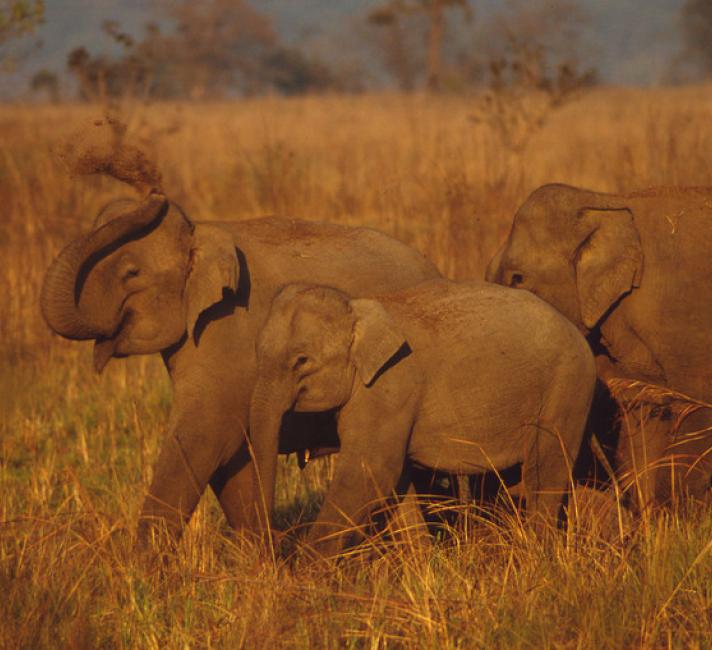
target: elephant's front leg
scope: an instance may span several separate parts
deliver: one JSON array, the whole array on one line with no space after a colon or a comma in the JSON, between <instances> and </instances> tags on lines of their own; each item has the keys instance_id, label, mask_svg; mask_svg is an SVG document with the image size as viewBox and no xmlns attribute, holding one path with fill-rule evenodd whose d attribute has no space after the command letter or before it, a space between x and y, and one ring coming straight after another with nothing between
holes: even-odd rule
<instances>
[{"instance_id":1,"label":"elephant's front leg","mask_svg":"<svg viewBox=\"0 0 712 650\"><path fill-rule=\"evenodd\" d=\"M431 548L432 544L432 538L421 507L420 498L414 485L411 480L403 497L387 522L387 534L399 548L410 551L422 552Z\"/></svg>"},{"instance_id":2,"label":"elephant's front leg","mask_svg":"<svg viewBox=\"0 0 712 650\"><path fill-rule=\"evenodd\" d=\"M681 501L688 497L703 500L712 486L710 480L712 476L712 408L702 407L689 414L682 422L679 428L671 437L659 472L657 488L658 497L664 501Z\"/></svg>"},{"instance_id":3,"label":"elephant's front leg","mask_svg":"<svg viewBox=\"0 0 712 650\"><path fill-rule=\"evenodd\" d=\"M382 458L366 457L359 453L346 453L342 450L336 460L336 467L334 476L317 519L312 526L308 538L308 544L320 554L326 556L335 555L345 547L364 539L373 512L385 503L385 499L393 496L403 472L404 458Z\"/></svg>"},{"instance_id":4,"label":"elephant's front leg","mask_svg":"<svg viewBox=\"0 0 712 650\"><path fill-rule=\"evenodd\" d=\"M658 489L665 452L671 438L673 422L668 408L642 403L623 407L622 427L617 454L620 465L620 480L623 486L630 491L640 511L658 504L661 499Z\"/></svg>"},{"instance_id":5,"label":"elephant's front leg","mask_svg":"<svg viewBox=\"0 0 712 650\"><path fill-rule=\"evenodd\" d=\"M230 525L237 528L248 525L254 504L251 491L251 464L244 443L245 414L221 390L211 390L196 396L187 396L178 391L169 423L169 428L153 472L153 479L143 505L139 527L139 536L144 541L158 529L165 527L172 541L176 542L180 537L208 483L213 487L228 518Z\"/></svg>"},{"instance_id":6,"label":"elephant's front leg","mask_svg":"<svg viewBox=\"0 0 712 650\"><path fill-rule=\"evenodd\" d=\"M215 471L210 480L210 485L223 511L230 527L236 530L254 530L256 515L255 506L259 498L254 494L255 478L255 468L247 443L243 441L239 448L224 462ZM245 438L241 430L236 434L240 438Z\"/></svg>"},{"instance_id":7,"label":"elephant's front leg","mask_svg":"<svg viewBox=\"0 0 712 650\"><path fill-rule=\"evenodd\" d=\"M139 542L144 545L151 538L167 533L169 543L175 544L180 538L186 525L195 509L210 478L218 463L217 453L201 442L210 435L204 430L198 429L181 418L177 418L170 424L153 471L153 478L143 504L138 526Z\"/></svg>"},{"instance_id":8,"label":"elephant's front leg","mask_svg":"<svg viewBox=\"0 0 712 650\"><path fill-rule=\"evenodd\" d=\"M408 440L412 425L412 416L407 404L397 411L364 388L362 399L352 400L339 416L339 434L341 441L341 450L336 459L335 474L316 521L311 528L308 538L309 545L322 555L334 555L351 542L363 538L371 515L386 498L393 496L404 471Z\"/></svg>"}]
</instances>

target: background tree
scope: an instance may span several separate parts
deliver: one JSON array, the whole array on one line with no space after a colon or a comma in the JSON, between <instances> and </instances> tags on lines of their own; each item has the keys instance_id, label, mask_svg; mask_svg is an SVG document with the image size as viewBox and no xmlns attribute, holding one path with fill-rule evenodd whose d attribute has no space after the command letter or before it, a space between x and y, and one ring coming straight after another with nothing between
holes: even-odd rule
<instances>
[{"instance_id":1,"label":"background tree","mask_svg":"<svg viewBox=\"0 0 712 650\"><path fill-rule=\"evenodd\" d=\"M486 77L487 90L480 95L472 117L473 122L486 122L510 151L520 153L526 148L533 134L542 128L556 110L577 98L598 80L596 69L582 64L586 59L581 36L586 21L577 4L568 0L519 0L509 3L507 10L497 15L487 29L491 37L489 50L485 54L488 70Z\"/></svg>"},{"instance_id":2,"label":"background tree","mask_svg":"<svg viewBox=\"0 0 712 650\"><path fill-rule=\"evenodd\" d=\"M681 9L682 27L686 45L685 54L701 65L703 75L707 77L712 76L712 0L687 0Z\"/></svg>"},{"instance_id":3,"label":"background tree","mask_svg":"<svg viewBox=\"0 0 712 650\"><path fill-rule=\"evenodd\" d=\"M9 44L34 32L35 28L44 21L44 0L0 0L0 64L4 67L11 67L19 56L9 50Z\"/></svg>"},{"instance_id":4,"label":"background tree","mask_svg":"<svg viewBox=\"0 0 712 650\"><path fill-rule=\"evenodd\" d=\"M280 44L268 18L259 13L243 0L210 0L202 3L184 2L168 7L176 29L165 35L155 23L147 25L143 38L138 40L123 32L116 21L105 21L101 29L123 50L119 57L94 56L83 47L76 48L70 52L67 62L68 69L76 79L80 99L92 101L104 101L116 98L185 98L200 99L252 94L272 90L284 94L320 91L337 85L329 67L297 50Z\"/></svg>"},{"instance_id":5,"label":"background tree","mask_svg":"<svg viewBox=\"0 0 712 650\"><path fill-rule=\"evenodd\" d=\"M468 0L388 0L383 4L377 7L369 13L368 20L371 24L386 29L388 34L384 51L384 59L386 66L399 80L399 84L403 90L410 90L414 87L415 74L413 63L415 58L406 46L402 23L408 17L421 16L426 19L427 28L425 32L425 72L426 88L435 91L440 89L443 69L443 42L446 25L446 9L461 8L468 20L471 16Z\"/></svg>"},{"instance_id":6,"label":"background tree","mask_svg":"<svg viewBox=\"0 0 712 650\"><path fill-rule=\"evenodd\" d=\"M320 61L307 57L299 50L295 48L277 47L265 57L263 63L264 81L281 94L290 95L318 92L329 89L337 89L341 86L330 69Z\"/></svg>"},{"instance_id":7,"label":"background tree","mask_svg":"<svg viewBox=\"0 0 712 650\"><path fill-rule=\"evenodd\" d=\"M442 60L443 40L445 32L445 9L458 8L464 11L466 19L470 20L471 14L468 0L421 0L424 9L427 13L429 26L427 40L427 63L426 84L429 89L435 91L440 90L442 74Z\"/></svg>"},{"instance_id":8,"label":"background tree","mask_svg":"<svg viewBox=\"0 0 712 650\"><path fill-rule=\"evenodd\" d=\"M79 97L84 100L105 102L107 99L121 97L125 98L138 96L140 87L145 91L150 74L145 61L136 51L134 38L122 31L116 21L105 21L101 29L115 42L123 48L125 54L115 59L110 59L104 56L93 56L83 47L74 48L69 54L67 60L67 67L77 80ZM145 96L146 92L140 93Z\"/></svg>"},{"instance_id":9,"label":"background tree","mask_svg":"<svg viewBox=\"0 0 712 650\"><path fill-rule=\"evenodd\" d=\"M56 74L46 69L42 69L35 73L32 78L30 83L30 87L33 92L46 94L50 102L54 103L58 103L59 99L59 80Z\"/></svg>"},{"instance_id":10,"label":"background tree","mask_svg":"<svg viewBox=\"0 0 712 650\"><path fill-rule=\"evenodd\" d=\"M0 44L27 34L43 21L44 17L44 0L0 0Z\"/></svg>"},{"instance_id":11,"label":"background tree","mask_svg":"<svg viewBox=\"0 0 712 650\"><path fill-rule=\"evenodd\" d=\"M409 92L415 89L420 64L415 48L415 41L412 27L407 27L404 23L409 19L413 19L404 10L404 3L392 1L371 11L367 17L368 23L378 29L375 43L384 68L393 78L401 91Z\"/></svg>"},{"instance_id":12,"label":"background tree","mask_svg":"<svg viewBox=\"0 0 712 650\"><path fill-rule=\"evenodd\" d=\"M237 88L243 95L258 91L262 85L262 63L265 57L276 46L277 38L269 17L260 13L244 0L205 0L201 2L183 0L169 10L176 25L176 34L169 38L168 48L176 61L176 67L182 77L184 89L191 98L198 99L208 96L219 96Z\"/></svg>"}]
</instances>

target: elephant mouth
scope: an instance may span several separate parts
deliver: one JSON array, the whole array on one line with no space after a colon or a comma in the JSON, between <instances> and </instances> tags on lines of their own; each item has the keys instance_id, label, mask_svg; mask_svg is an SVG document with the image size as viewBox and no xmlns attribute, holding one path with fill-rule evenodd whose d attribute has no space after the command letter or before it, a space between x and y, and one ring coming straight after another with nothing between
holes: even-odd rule
<instances>
[{"instance_id":1,"label":"elephant mouth","mask_svg":"<svg viewBox=\"0 0 712 650\"><path fill-rule=\"evenodd\" d=\"M302 470L311 460L340 452L340 441L336 425L336 409L322 412L301 414L292 410L286 411L283 417L278 450L279 454L287 454L296 453L298 465Z\"/></svg>"},{"instance_id":2,"label":"elephant mouth","mask_svg":"<svg viewBox=\"0 0 712 650\"><path fill-rule=\"evenodd\" d=\"M341 450L339 446L324 446L322 447L316 447L297 450L297 461L300 469L304 469L309 462L317 458L337 453Z\"/></svg>"},{"instance_id":3,"label":"elephant mouth","mask_svg":"<svg viewBox=\"0 0 712 650\"><path fill-rule=\"evenodd\" d=\"M119 321L117 326L112 334L108 336L100 336L95 339L93 358L94 369L97 373L101 373L110 359L115 356L123 356L116 353L121 340L122 336L131 317L131 310L126 310ZM126 301L125 298L122 308Z\"/></svg>"},{"instance_id":4,"label":"elephant mouth","mask_svg":"<svg viewBox=\"0 0 712 650\"><path fill-rule=\"evenodd\" d=\"M93 355L93 362L94 368L97 373L101 373L110 359L114 356L117 341L113 338L104 338L102 337L95 340Z\"/></svg>"}]
</instances>

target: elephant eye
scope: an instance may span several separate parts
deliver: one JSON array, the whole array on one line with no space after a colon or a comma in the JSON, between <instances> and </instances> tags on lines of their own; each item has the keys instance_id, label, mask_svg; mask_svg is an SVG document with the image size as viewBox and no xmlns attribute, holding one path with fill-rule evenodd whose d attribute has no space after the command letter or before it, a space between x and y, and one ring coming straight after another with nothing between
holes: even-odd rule
<instances>
[{"instance_id":1,"label":"elephant eye","mask_svg":"<svg viewBox=\"0 0 712 650\"><path fill-rule=\"evenodd\" d=\"M293 365L293 369L296 370L302 367L307 363L309 359L306 355L299 355L295 361Z\"/></svg>"},{"instance_id":2,"label":"elephant eye","mask_svg":"<svg viewBox=\"0 0 712 650\"><path fill-rule=\"evenodd\" d=\"M140 269L135 266L131 266L124 271L123 278L123 282L138 276L140 273Z\"/></svg>"},{"instance_id":3,"label":"elephant eye","mask_svg":"<svg viewBox=\"0 0 712 650\"><path fill-rule=\"evenodd\" d=\"M515 271L507 271L504 278L506 286L513 288L520 286L524 283L524 276L521 272Z\"/></svg>"}]
</instances>

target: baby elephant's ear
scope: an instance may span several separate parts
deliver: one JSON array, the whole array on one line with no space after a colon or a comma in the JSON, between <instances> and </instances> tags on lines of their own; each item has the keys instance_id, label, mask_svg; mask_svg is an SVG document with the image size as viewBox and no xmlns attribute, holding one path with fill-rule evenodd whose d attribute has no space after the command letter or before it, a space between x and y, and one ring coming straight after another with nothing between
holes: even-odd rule
<instances>
[{"instance_id":1,"label":"baby elephant's ear","mask_svg":"<svg viewBox=\"0 0 712 650\"><path fill-rule=\"evenodd\" d=\"M405 336L390 315L378 301L369 299L356 299L351 301L351 306L356 318L354 328L354 338L352 346L352 357L363 383L368 386L374 381L379 372L390 359L395 355L406 342Z\"/></svg>"},{"instance_id":2,"label":"baby elephant's ear","mask_svg":"<svg viewBox=\"0 0 712 650\"><path fill-rule=\"evenodd\" d=\"M234 244L231 235L218 227L199 225L195 228L193 243L190 253L190 268L185 287L186 315L188 333L192 338L198 318L202 312L223 299L223 290L236 291L239 279L239 267Z\"/></svg>"}]
</instances>

